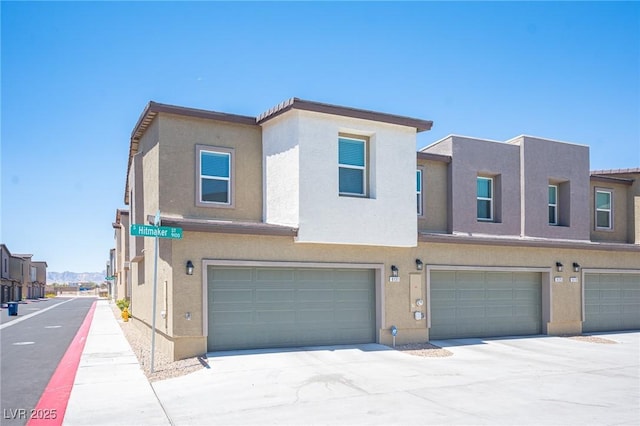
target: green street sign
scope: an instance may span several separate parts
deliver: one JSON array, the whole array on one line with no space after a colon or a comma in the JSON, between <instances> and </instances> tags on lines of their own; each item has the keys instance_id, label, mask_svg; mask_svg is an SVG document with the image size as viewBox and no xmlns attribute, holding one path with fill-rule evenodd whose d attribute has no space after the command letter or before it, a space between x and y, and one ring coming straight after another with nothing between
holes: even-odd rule
<instances>
[{"instance_id":1,"label":"green street sign","mask_svg":"<svg viewBox=\"0 0 640 426\"><path fill-rule=\"evenodd\" d=\"M115 280L115 276L108 276L104 278L106 279L104 280Z\"/></svg>"},{"instance_id":2,"label":"green street sign","mask_svg":"<svg viewBox=\"0 0 640 426\"><path fill-rule=\"evenodd\" d=\"M178 239L182 239L182 228L158 226L139 224L132 224L130 227L130 232L132 236L155 237L161 238Z\"/></svg>"}]
</instances>

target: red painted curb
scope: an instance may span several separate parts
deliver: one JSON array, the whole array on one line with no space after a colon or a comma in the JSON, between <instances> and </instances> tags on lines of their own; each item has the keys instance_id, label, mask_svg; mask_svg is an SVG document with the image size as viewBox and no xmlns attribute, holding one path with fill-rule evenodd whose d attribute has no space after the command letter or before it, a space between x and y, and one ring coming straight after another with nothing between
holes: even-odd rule
<instances>
[{"instance_id":1,"label":"red painted curb","mask_svg":"<svg viewBox=\"0 0 640 426\"><path fill-rule=\"evenodd\" d=\"M71 393L81 357L87 338L97 304L97 300L91 307L77 333L68 348L55 371L36 406L29 414L30 418L26 426L34 426L43 425L47 426L58 425L62 425L69 399Z\"/></svg>"}]
</instances>

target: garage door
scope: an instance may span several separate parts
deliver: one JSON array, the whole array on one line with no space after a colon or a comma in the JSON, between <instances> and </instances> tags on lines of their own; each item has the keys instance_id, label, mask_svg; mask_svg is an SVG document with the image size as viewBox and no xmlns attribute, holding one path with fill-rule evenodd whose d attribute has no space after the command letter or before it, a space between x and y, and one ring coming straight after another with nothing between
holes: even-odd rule
<instances>
[{"instance_id":1,"label":"garage door","mask_svg":"<svg viewBox=\"0 0 640 426\"><path fill-rule=\"evenodd\" d=\"M279 268L243 268L210 266L208 270L208 351L221 350L278 347L367 343L375 341L375 295L374 270Z\"/></svg>"},{"instance_id":2,"label":"garage door","mask_svg":"<svg viewBox=\"0 0 640 426\"><path fill-rule=\"evenodd\" d=\"M430 339L439 339L539 334L541 330L541 275L537 273L511 272L452 271L431 271L431 320Z\"/></svg>"},{"instance_id":3,"label":"garage door","mask_svg":"<svg viewBox=\"0 0 640 426\"><path fill-rule=\"evenodd\" d=\"M585 274L585 321L583 325L583 332L626 330L633 329L640 329L640 274L618 274L601 273L597 274Z\"/></svg>"}]
</instances>

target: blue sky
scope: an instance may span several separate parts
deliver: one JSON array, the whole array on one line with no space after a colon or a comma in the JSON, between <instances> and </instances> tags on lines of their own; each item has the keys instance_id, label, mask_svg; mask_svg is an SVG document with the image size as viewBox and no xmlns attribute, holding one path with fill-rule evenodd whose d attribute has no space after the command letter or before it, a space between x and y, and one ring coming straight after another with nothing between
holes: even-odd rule
<instances>
[{"instance_id":1,"label":"blue sky","mask_svg":"<svg viewBox=\"0 0 640 426\"><path fill-rule=\"evenodd\" d=\"M433 130L418 135L418 149L452 133L504 141L523 133L591 146L591 169L640 167L640 3L538 2L291 3L147 2L62 3L1 1L1 224L2 240L13 253L33 253L35 259L48 261L49 271L103 271L113 240L115 210L122 207L130 132L148 100L171 104L255 116L291 96L300 98L433 120Z\"/></svg>"}]
</instances>

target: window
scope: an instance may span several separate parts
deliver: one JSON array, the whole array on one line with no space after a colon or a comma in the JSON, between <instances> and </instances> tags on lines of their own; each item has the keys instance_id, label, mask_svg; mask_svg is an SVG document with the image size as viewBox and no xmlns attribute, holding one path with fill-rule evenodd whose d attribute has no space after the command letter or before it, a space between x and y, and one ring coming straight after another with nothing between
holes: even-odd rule
<instances>
[{"instance_id":1,"label":"window","mask_svg":"<svg viewBox=\"0 0 640 426\"><path fill-rule=\"evenodd\" d=\"M417 215L422 216L423 214L423 205L422 182L422 170L418 169L416 172L416 180L417 210Z\"/></svg>"},{"instance_id":2,"label":"window","mask_svg":"<svg viewBox=\"0 0 640 426\"><path fill-rule=\"evenodd\" d=\"M362 196L366 196L366 177L367 173L366 166L366 140L343 137L339 137L339 195Z\"/></svg>"},{"instance_id":3,"label":"window","mask_svg":"<svg viewBox=\"0 0 640 426\"><path fill-rule=\"evenodd\" d=\"M548 218L549 224L554 225L558 225L558 185L548 185Z\"/></svg>"},{"instance_id":4,"label":"window","mask_svg":"<svg viewBox=\"0 0 640 426\"><path fill-rule=\"evenodd\" d=\"M196 204L200 206L232 206L232 179L233 169L232 165L233 159L231 149L217 148L213 148L197 146L198 159L197 157L198 165L198 191Z\"/></svg>"},{"instance_id":5,"label":"window","mask_svg":"<svg viewBox=\"0 0 640 426\"><path fill-rule=\"evenodd\" d=\"M493 221L493 179L485 177L477 177L477 219L483 221Z\"/></svg>"},{"instance_id":6,"label":"window","mask_svg":"<svg viewBox=\"0 0 640 426\"><path fill-rule=\"evenodd\" d=\"M597 229L612 229L612 192L604 190L596 190L596 207L596 215L595 220Z\"/></svg>"}]
</instances>

